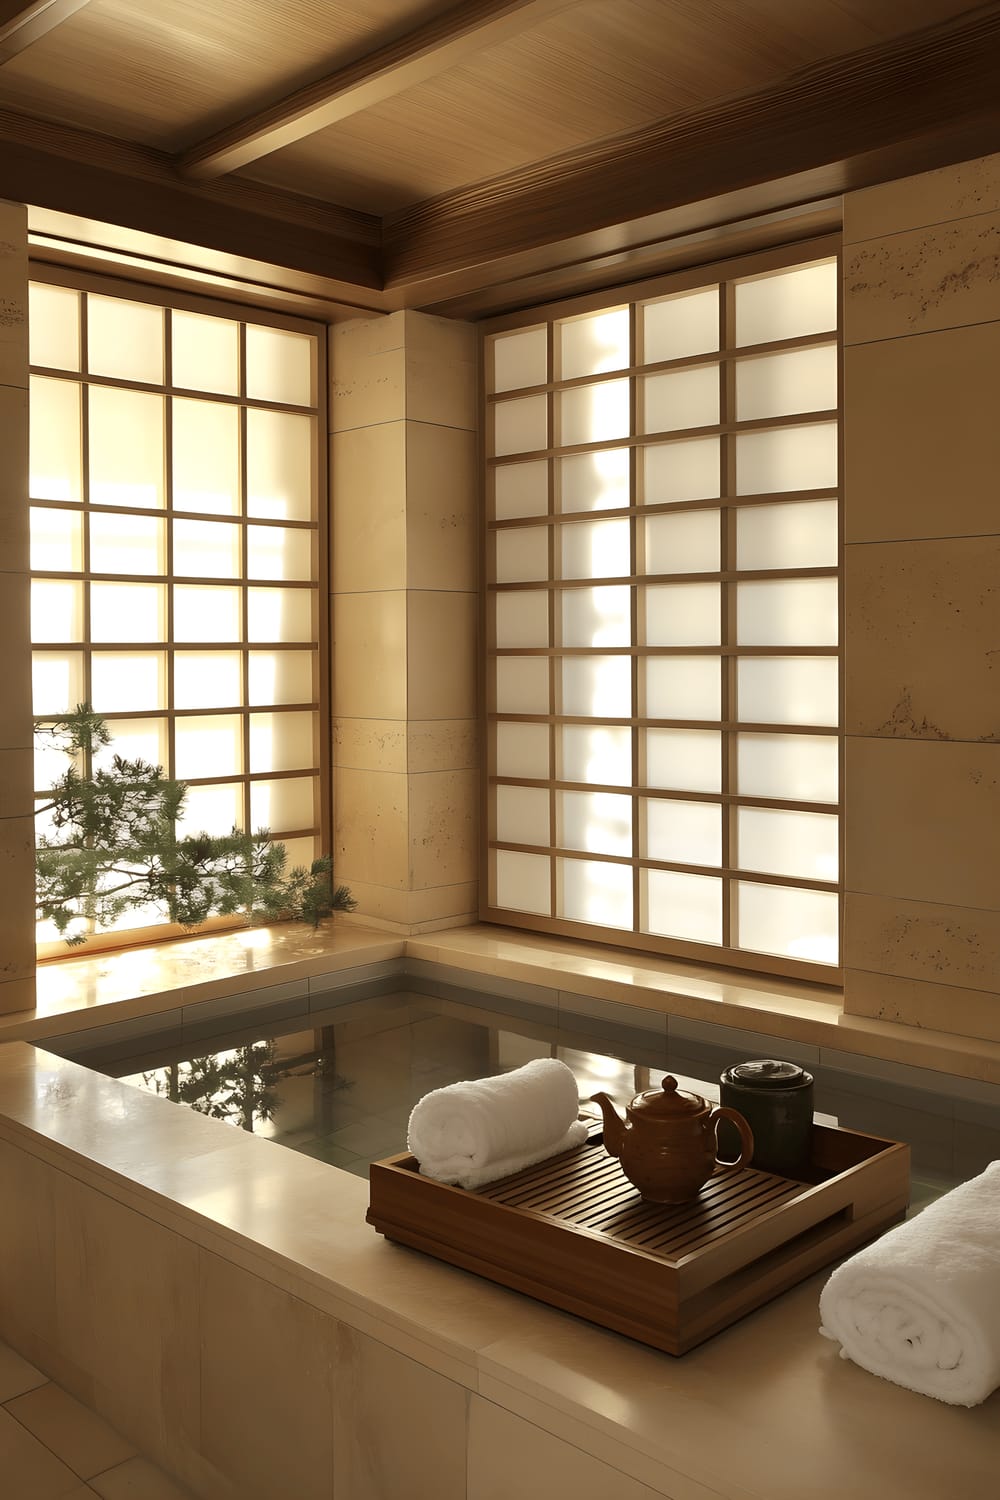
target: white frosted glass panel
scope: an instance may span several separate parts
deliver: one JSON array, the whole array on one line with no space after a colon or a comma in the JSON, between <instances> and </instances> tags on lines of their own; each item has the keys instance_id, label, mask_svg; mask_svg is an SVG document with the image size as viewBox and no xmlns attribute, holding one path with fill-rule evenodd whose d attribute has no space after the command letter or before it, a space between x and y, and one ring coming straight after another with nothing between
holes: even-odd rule
<instances>
[{"instance_id":1,"label":"white frosted glass panel","mask_svg":"<svg viewBox=\"0 0 1000 1500\"><path fill-rule=\"evenodd\" d=\"M496 466L493 471L494 477L494 499L496 519L509 519L546 514L548 510L548 464L545 459L526 463Z\"/></svg>"},{"instance_id":2,"label":"white frosted glass panel","mask_svg":"<svg viewBox=\"0 0 1000 1500\"><path fill-rule=\"evenodd\" d=\"M304 415L249 409L247 413L247 512L249 516L277 520L314 520L313 418Z\"/></svg>"},{"instance_id":3,"label":"white frosted glass panel","mask_svg":"<svg viewBox=\"0 0 1000 1500\"><path fill-rule=\"evenodd\" d=\"M582 647L604 647L627 646L631 643L631 591L627 585L563 590L562 596L562 643L567 646Z\"/></svg>"},{"instance_id":4,"label":"white frosted glass panel","mask_svg":"<svg viewBox=\"0 0 1000 1500\"><path fill-rule=\"evenodd\" d=\"M562 574L563 578L581 578L627 576L631 572L630 549L630 526L627 520L610 519L591 522L570 523L560 527L561 541Z\"/></svg>"},{"instance_id":5,"label":"white frosted glass panel","mask_svg":"<svg viewBox=\"0 0 1000 1500\"><path fill-rule=\"evenodd\" d=\"M559 442L562 446L610 440L628 435L630 427L629 383L626 379L568 389L558 394L559 428Z\"/></svg>"},{"instance_id":6,"label":"white frosted glass panel","mask_svg":"<svg viewBox=\"0 0 1000 1500\"><path fill-rule=\"evenodd\" d=\"M721 732L707 730L655 729L645 731L645 785L662 789L714 793L721 791Z\"/></svg>"},{"instance_id":7,"label":"white frosted glass panel","mask_svg":"<svg viewBox=\"0 0 1000 1500\"><path fill-rule=\"evenodd\" d=\"M318 841L315 835L307 838L281 839L286 853L286 871L290 872L296 868L308 869L320 853Z\"/></svg>"},{"instance_id":8,"label":"white frosted glass panel","mask_svg":"<svg viewBox=\"0 0 1000 1500\"><path fill-rule=\"evenodd\" d=\"M164 379L163 338L164 313L162 308L149 304L127 301L90 294L88 298L88 357L90 373L124 380L162 384Z\"/></svg>"},{"instance_id":9,"label":"white frosted glass panel","mask_svg":"<svg viewBox=\"0 0 1000 1500\"><path fill-rule=\"evenodd\" d=\"M656 574L718 571L720 564L720 514L716 509L649 516L645 522L645 574Z\"/></svg>"},{"instance_id":10,"label":"white frosted glass panel","mask_svg":"<svg viewBox=\"0 0 1000 1500\"><path fill-rule=\"evenodd\" d=\"M239 512L239 413L235 406L176 398L173 402L173 503L174 509L217 514L235 514Z\"/></svg>"},{"instance_id":11,"label":"white frosted glass panel","mask_svg":"<svg viewBox=\"0 0 1000 1500\"><path fill-rule=\"evenodd\" d=\"M557 842L561 847L589 852L629 857L632 853L632 818L631 797L617 793L564 791L557 794Z\"/></svg>"},{"instance_id":12,"label":"white frosted glass panel","mask_svg":"<svg viewBox=\"0 0 1000 1500\"><path fill-rule=\"evenodd\" d=\"M738 361L736 365L736 402L737 420L742 422L760 418L835 409L838 403L837 358L836 346L831 344L769 356Z\"/></svg>"},{"instance_id":13,"label":"white frosted glass panel","mask_svg":"<svg viewBox=\"0 0 1000 1500\"><path fill-rule=\"evenodd\" d=\"M643 802L645 822L644 856L650 859L674 863L719 866L722 858L722 809L718 804L662 799L648 799Z\"/></svg>"},{"instance_id":14,"label":"white frosted glass panel","mask_svg":"<svg viewBox=\"0 0 1000 1500\"><path fill-rule=\"evenodd\" d=\"M496 839L501 842L535 845L549 845L549 791L545 789L496 785Z\"/></svg>"},{"instance_id":15,"label":"white frosted glass panel","mask_svg":"<svg viewBox=\"0 0 1000 1500\"><path fill-rule=\"evenodd\" d=\"M147 583L127 583L95 582L90 585L90 635L94 642L134 641L139 642L160 642L166 639L166 589L164 585Z\"/></svg>"},{"instance_id":16,"label":"white frosted glass panel","mask_svg":"<svg viewBox=\"0 0 1000 1500\"><path fill-rule=\"evenodd\" d=\"M248 323L246 330L246 373L248 398L290 405L310 406L314 398L313 364L315 340L307 335Z\"/></svg>"},{"instance_id":17,"label":"white frosted glass panel","mask_svg":"<svg viewBox=\"0 0 1000 1500\"><path fill-rule=\"evenodd\" d=\"M838 467L838 436L835 422L808 425L738 434L736 439L737 493L743 495L827 488L837 485Z\"/></svg>"},{"instance_id":18,"label":"white frosted glass panel","mask_svg":"<svg viewBox=\"0 0 1000 1500\"><path fill-rule=\"evenodd\" d=\"M172 366L174 386L235 396L239 389L239 345L238 324L233 321L177 310L172 311Z\"/></svg>"},{"instance_id":19,"label":"white frosted glass panel","mask_svg":"<svg viewBox=\"0 0 1000 1500\"><path fill-rule=\"evenodd\" d=\"M801 267L737 284L735 292L737 346L769 342L837 329L837 263L831 260Z\"/></svg>"},{"instance_id":20,"label":"white frosted glass panel","mask_svg":"<svg viewBox=\"0 0 1000 1500\"><path fill-rule=\"evenodd\" d=\"M241 656L235 652L214 653L177 651L174 655L174 684L175 706L179 709L238 707L242 702Z\"/></svg>"},{"instance_id":21,"label":"white frosted glass panel","mask_svg":"<svg viewBox=\"0 0 1000 1500\"><path fill-rule=\"evenodd\" d=\"M35 715L65 715L86 699L82 654L73 652L36 652L32 655L32 710Z\"/></svg>"},{"instance_id":22,"label":"white frosted glass panel","mask_svg":"<svg viewBox=\"0 0 1000 1500\"><path fill-rule=\"evenodd\" d=\"M548 446L547 410L547 398L544 394L525 398L517 398L494 403L494 455L500 456L543 449Z\"/></svg>"},{"instance_id":23,"label":"white frosted glass panel","mask_svg":"<svg viewBox=\"0 0 1000 1500\"><path fill-rule=\"evenodd\" d=\"M630 364L629 309L624 307L565 321L557 325L560 354L560 378L564 380L620 369Z\"/></svg>"},{"instance_id":24,"label":"white frosted glass panel","mask_svg":"<svg viewBox=\"0 0 1000 1500\"><path fill-rule=\"evenodd\" d=\"M644 336L643 343L643 362L654 363L713 351L719 349L719 304L718 287L713 287L673 296L645 305L642 311Z\"/></svg>"},{"instance_id":25,"label":"white frosted glass panel","mask_svg":"<svg viewBox=\"0 0 1000 1500\"><path fill-rule=\"evenodd\" d=\"M252 705L312 703L316 695L314 679L314 654L310 651L282 651L268 652L250 651L248 665L248 701Z\"/></svg>"},{"instance_id":26,"label":"white frosted glass panel","mask_svg":"<svg viewBox=\"0 0 1000 1500\"><path fill-rule=\"evenodd\" d=\"M549 645L549 622L548 595L546 591L519 590L496 594L496 644L498 648L519 648L544 647Z\"/></svg>"},{"instance_id":27,"label":"white frosted glass panel","mask_svg":"<svg viewBox=\"0 0 1000 1500\"><path fill-rule=\"evenodd\" d=\"M252 579L295 580L309 581L313 575L313 549L315 534L312 530L252 525L247 527L247 576Z\"/></svg>"},{"instance_id":28,"label":"white frosted glass panel","mask_svg":"<svg viewBox=\"0 0 1000 1500\"><path fill-rule=\"evenodd\" d=\"M226 587L206 587L179 585L173 588L174 612L174 638L179 641L227 642L240 640L243 634L241 626L241 595L239 589Z\"/></svg>"},{"instance_id":29,"label":"white frosted glass panel","mask_svg":"<svg viewBox=\"0 0 1000 1500\"><path fill-rule=\"evenodd\" d=\"M547 328L543 326L496 337L492 342L492 354L493 376L491 389L497 393L545 384L547 380Z\"/></svg>"},{"instance_id":30,"label":"white frosted glass panel","mask_svg":"<svg viewBox=\"0 0 1000 1500\"><path fill-rule=\"evenodd\" d=\"M242 733L242 721L238 715L207 715L179 718L175 722L175 757L176 775L180 780L240 774L243 768Z\"/></svg>"},{"instance_id":31,"label":"white frosted glass panel","mask_svg":"<svg viewBox=\"0 0 1000 1500\"><path fill-rule=\"evenodd\" d=\"M836 566L838 562L838 504L833 499L812 502L746 506L737 510L737 567L743 570L755 570Z\"/></svg>"},{"instance_id":32,"label":"white frosted glass panel","mask_svg":"<svg viewBox=\"0 0 1000 1500\"><path fill-rule=\"evenodd\" d=\"M251 828L267 828L272 830L308 828L315 824L317 783L314 777L304 777L250 782Z\"/></svg>"},{"instance_id":33,"label":"white frosted glass panel","mask_svg":"<svg viewBox=\"0 0 1000 1500\"><path fill-rule=\"evenodd\" d=\"M839 664L835 657L775 657L763 658L748 657L739 659L737 672L738 692L738 716L743 722L837 726L839 718L838 695Z\"/></svg>"},{"instance_id":34,"label":"white frosted glass panel","mask_svg":"<svg viewBox=\"0 0 1000 1500\"><path fill-rule=\"evenodd\" d=\"M644 432L669 431L713 425L719 422L719 373L717 365L706 365L646 377L643 381Z\"/></svg>"},{"instance_id":35,"label":"white frosted glass panel","mask_svg":"<svg viewBox=\"0 0 1000 1500\"><path fill-rule=\"evenodd\" d=\"M252 642L286 641L291 642L310 641L315 638L314 615L315 590L309 589L289 589L277 588L250 588L247 592L247 639Z\"/></svg>"},{"instance_id":36,"label":"white frosted glass panel","mask_svg":"<svg viewBox=\"0 0 1000 1500\"><path fill-rule=\"evenodd\" d=\"M33 772L33 781L35 790L53 787L57 781L63 777L72 765L79 772L82 768L79 760L74 761L55 746L48 736L40 732L36 726L34 737ZM40 819L35 825L39 832L52 831L51 824L47 830Z\"/></svg>"},{"instance_id":37,"label":"white frosted glass panel","mask_svg":"<svg viewBox=\"0 0 1000 1500\"><path fill-rule=\"evenodd\" d=\"M254 713L250 715L250 772L261 772L312 769L316 763L318 752L316 741L316 717L311 711L290 712L281 713Z\"/></svg>"},{"instance_id":38,"label":"white frosted glass panel","mask_svg":"<svg viewBox=\"0 0 1000 1500\"><path fill-rule=\"evenodd\" d=\"M511 851L496 850L495 854L496 880L495 905L500 908L551 916L551 864L548 857Z\"/></svg>"},{"instance_id":39,"label":"white frosted glass panel","mask_svg":"<svg viewBox=\"0 0 1000 1500\"><path fill-rule=\"evenodd\" d=\"M722 942L722 879L670 871L649 870L644 872L645 888L643 931L689 941L717 944Z\"/></svg>"},{"instance_id":40,"label":"white frosted glass panel","mask_svg":"<svg viewBox=\"0 0 1000 1500\"><path fill-rule=\"evenodd\" d=\"M549 728L545 725L518 723L496 723L496 775L505 777L518 778L548 779L550 775L549 744Z\"/></svg>"},{"instance_id":41,"label":"white frosted glass panel","mask_svg":"<svg viewBox=\"0 0 1000 1500\"><path fill-rule=\"evenodd\" d=\"M30 586L31 639L33 643L83 641L83 584L77 582L34 579Z\"/></svg>"},{"instance_id":42,"label":"white frosted glass panel","mask_svg":"<svg viewBox=\"0 0 1000 1500\"><path fill-rule=\"evenodd\" d=\"M94 769L109 770L116 755L126 760L141 760L150 765L166 768L168 755L167 721L162 718L130 719L115 720L107 719L108 727L112 737L110 744L95 751L93 758Z\"/></svg>"},{"instance_id":43,"label":"white frosted glass panel","mask_svg":"<svg viewBox=\"0 0 1000 1500\"><path fill-rule=\"evenodd\" d=\"M838 877L838 818L834 815L793 811L740 807L737 814L738 824L737 865L744 870L818 880L835 881Z\"/></svg>"},{"instance_id":44,"label":"white frosted glass panel","mask_svg":"<svg viewBox=\"0 0 1000 1500\"><path fill-rule=\"evenodd\" d=\"M718 720L721 716L721 663L719 657L701 656L645 657L645 717L652 719Z\"/></svg>"},{"instance_id":45,"label":"white frosted glass panel","mask_svg":"<svg viewBox=\"0 0 1000 1500\"><path fill-rule=\"evenodd\" d=\"M213 577L235 577L241 574L241 549L240 528L232 523L177 520L173 524L173 571L176 576Z\"/></svg>"},{"instance_id":46,"label":"white frosted glass panel","mask_svg":"<svg viewBox=\"0 0 1000 1500\"><path fill-rule=\"evenodd\" d=\"M163 652L148 652L122 653L101 651L93 653L91 664L92 703L95 710L104 713L144 710L162 710L166 705L166 658Z\"/></svg>"},{"instance_id":47,"label":"white frosted glass panel","mask_svg":"<svg viewBox=\"0 0 1000 1500\"><path fill-rule=\"evenodd\" d=\"M547 714L549 710L549 663L547 658L497 658L496 663L496 709L501 713Z\"/></svg>"},{"instance_id":48,"label":"white frosted glass panel","mask_svg":"<svg viewBox=\"0 0 1000 1500\"><path fill-rule=\"evenodd\" d=\"M643 479L643 504L655 505L718 497L720 493L720 442L718 436L644 446L641 452Z\"/></svg>"},{"instance_id":49,"label":"white frosted glass panel","mask_svg":"<svg viewBox=\"0 0 1000 1500\"><path fill-rule=\"evenodd\" d=\"M226 836L236 827L242 828L244 822L242 788L238 782L229 784L189 787L185 798L184 811L177 824L178 835L182 837L204 833L214 836Z\"/></svg>"},{"instance_id":50,"label":"white frosted glass panel","mask_svg":"<svg viewBox=\"0 0 1000 1500\"><path fill-rule=\"evenodd\" d=\"M560 780L597 784L630 785L632 780L631 729L621 726L563 725L560 731L561 759Z\"/></svg>"},{"instance_id":51,"label":"white frosted glass panel","mask_svg":"<svg viewBox=\"0 0 1000 1500\"><path fill-rule=\"evenodd\" d=\"M516 527L496 532L496 580L501 583L545 580L549 577L548 527Z\"/></svg>"},{"instance_id":52,"label":"white frosted glass panel","mask_svg":"<svg viewBox=\"0 0 1000 1500\"><path fill-rule=\"evenodd\" d=\"M563 512L624 508L630 505L630 450L623 448L572 455L557 461L557 480L558 508Z\"/></svg>"},{"instance_id":53,"label":"white frosted glass panel","mask_svg":"<svg viewBox=\"0 0 1000 1500\"><path fill-rule=\"evenodd\" d=\"M738 946L747 949L807 961L836 965L839 957L839 908L837 894L830 892L805 891L741 881L738 885Z\"/></svg>"},{"instance_id":54,"label":"white frosted glass panel","mask_svg":"<svg viewBox=\"0 0 1000 1500\"><path fill-rule=\"evenodd\" d=\"M89 393L90 475L90 498L93 503L138 508L162 508L164 501L164 398L157 395L107 387L92 386Z\"/></svg>"},{"instance_id":55,"label":"white frosted glass panel","mask_svg":"<svg viewBox=\"0 0 1000 1500\"><path fill-rule=\"evenodd\" d=\"M737 735L737 790L742 795L805 802L836 802L838 798L839 776L839 748L836 736L778 735L744 733Z\"/></svg>"},{"instance_id":56,"label":"white frosted glass panel","mask_svg":"<svg viewBox=\"0 0 1000 1500\"><path fill-rule=\"evenodd\" d=\"M29 457L29 491L32 498L68 501L82 500L81 406L80 387L74 382L31 377L29 403L30 452Z\"/></svg>"},{"instance_id":57,"label":"white frosted glass panel","mask_svg":"<svg viewBox=\"0 0 1000 1500\"><path fill-rule=\"evenodd\" d=\"M31 365L76 371L80 370L80 294L72 289L32 282L29 287L29 357Z\"/></svg>"},{"instance_id":58,"label":"white frosted glass panel","mask_svg":"<svg viewBox=\"0 0 1000 1500\"><path fill-rule=\"evenodd\" d=\"M82 514L77 511L32 507L30 511L30 566L33 571L78 571L82 568L83 550Z\"/></svg>"},{"instance_id":59,"label":"white frosted glass panel","mask_svg":"<svg viewBox=\"0 0 1000 1500\"><path fill-rule=\"evenodd\" d=\"M628 657L564 657L562 664L562 711L565 715L604 718L631 717L631 663Z\"/></svg>"},{"instance_id":60,"label":"white frosted glass panel","mask_svg":"<svg viewBox=\"0 0 1000 1500\"><path fill-rule=\"evenodd\" d=\"M632 871L630 867L585 860L558 860L557 867L559 898L559 915L567 919L616 928L631 928L633 919Z\"/></svg>"},{"instance_id":61,"label":"white frosted glass panel","mask_svg":"<svg viewBox=\"0 0 1000 1500\"><path fill-rule=\"evenodd\" d=\"M154 517L92 512L90 516L90 565L92 573L162 575L165 571L165 522Z\"/></svg>"},{"instance_id":62,"label":"white frosted glass panel","mask_svg":"<svg viewBox=\"0 0 1000 1500\"><path fill-rule=\"evenodd\" d=\"M743 645L836 645L838 637L838 582L836 577L745 582L737 585L737 641Z\"/></svg>"},{"instance_id":63,"label":"white frosted glass panel","mask_svg":"<svg viewBox=\"0 0 1000 1500\"><path fill-rule=\"evenodd\" d=\"M645 589L646 644L654 646L681 645L714 645L719 643L721 634L720 605L720 585L713 583L650 586Z\"/></svg>"}]
</instances>

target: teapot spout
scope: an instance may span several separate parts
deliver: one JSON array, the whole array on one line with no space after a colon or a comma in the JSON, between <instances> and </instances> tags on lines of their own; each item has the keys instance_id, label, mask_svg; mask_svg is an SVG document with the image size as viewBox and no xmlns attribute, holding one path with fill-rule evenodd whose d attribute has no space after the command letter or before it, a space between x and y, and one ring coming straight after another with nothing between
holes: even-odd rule
<instances>
[{"instance_id":1,"label":"teapot spout","mask_svg":"<svg viewBox=\"0 0 1000 1500\"><path fill-rule=\"evenodd\" d=\"M603 1139L606 1150L614 1157L620 1157L626 1132L626 1126L609 1095L600 1091L591 1097L592 1101L598 1103L601 1108L604 1121Z\"/></svg>"}]
</instances>

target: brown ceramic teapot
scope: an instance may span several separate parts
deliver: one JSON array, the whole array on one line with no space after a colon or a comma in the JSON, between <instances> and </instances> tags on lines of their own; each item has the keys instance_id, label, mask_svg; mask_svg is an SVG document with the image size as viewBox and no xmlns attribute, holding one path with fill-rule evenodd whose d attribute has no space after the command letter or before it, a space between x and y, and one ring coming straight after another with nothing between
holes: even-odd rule
<instances>
[{"instance_id":1,"label":"brown ceramic teapot","mask_svg":"<svg viewBox=\"0 0 1000 1500\"><path fill-rule=\"evenodd\" d=\"M679 1090L675 1077L666 1076L661 1088L638 1093L627 1107L625 1122L606 1092L591 1096L601 1107L604 1118L604 1145L611 1155L620 1159L623 1171L646 1201L662 1204L681 1204L695 1199L717 1165L733 1167L748 1165L753 1155L753 1133L743 1116L728 1107L713 1107L699 1095ZM740 1134L741 1153L734 1162L717 1161L717 1124L720 1119L729 1119Z\"/></svg>"}]
</instances>

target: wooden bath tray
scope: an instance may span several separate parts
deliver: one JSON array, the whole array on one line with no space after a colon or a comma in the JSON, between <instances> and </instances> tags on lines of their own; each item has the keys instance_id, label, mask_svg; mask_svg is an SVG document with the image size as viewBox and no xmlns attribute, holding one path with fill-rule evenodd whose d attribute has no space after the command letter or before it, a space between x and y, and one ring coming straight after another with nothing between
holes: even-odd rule
<instances>
[{"instance_id":1,"label":"wooden bath tray","mask_svg":"<svg viewBox=\"0 0 1000 1500\"><path fill-rule=\"evenodd\" d=\"M794 1181L752 1169L717 1169L694 1203L675 1208L645 1204L596 1134L578 1148L473 1192L441 1184L420 1175L415 1158L405 1153L371 1165L368 1222L389 1238L678 1356L902 1218L909 1200L909 1147L860 1133L814 1124L809 1181Z\"/></svg>"}]
</instances>

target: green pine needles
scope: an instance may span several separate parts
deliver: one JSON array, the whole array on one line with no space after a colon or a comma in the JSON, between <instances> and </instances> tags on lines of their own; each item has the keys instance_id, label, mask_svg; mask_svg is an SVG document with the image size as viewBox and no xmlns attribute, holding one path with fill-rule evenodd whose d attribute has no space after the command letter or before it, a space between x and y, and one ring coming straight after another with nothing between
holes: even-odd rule
<instances>
[{"instance_id":1,"label":"green pine needles","mask_svg":"<svg viewBox=\"0 0 1000 1500\"><path fill-rule=\"evenodd\" d=\"M227 835L194 834L177 837L176 825L183 812L187 786L166 777L161 767L114 755L108 768L94 768L95 753L112 743L106 722L83 703L72 713L37 729L70 758L70 765L36 815L47 818L47 830L36 839L36 908L39 919L51 921L69 946L80 946L92 930L106 930L130 911L155 908L161 919L191 931L211 916L241 915L248 924L295 917L315 927L334 911L351 911L357 905L346 886L333 887L329 855L288 871L285 846L271 842L267 828L248 833L235 828Z\"/></svg>"}]
</instances>

